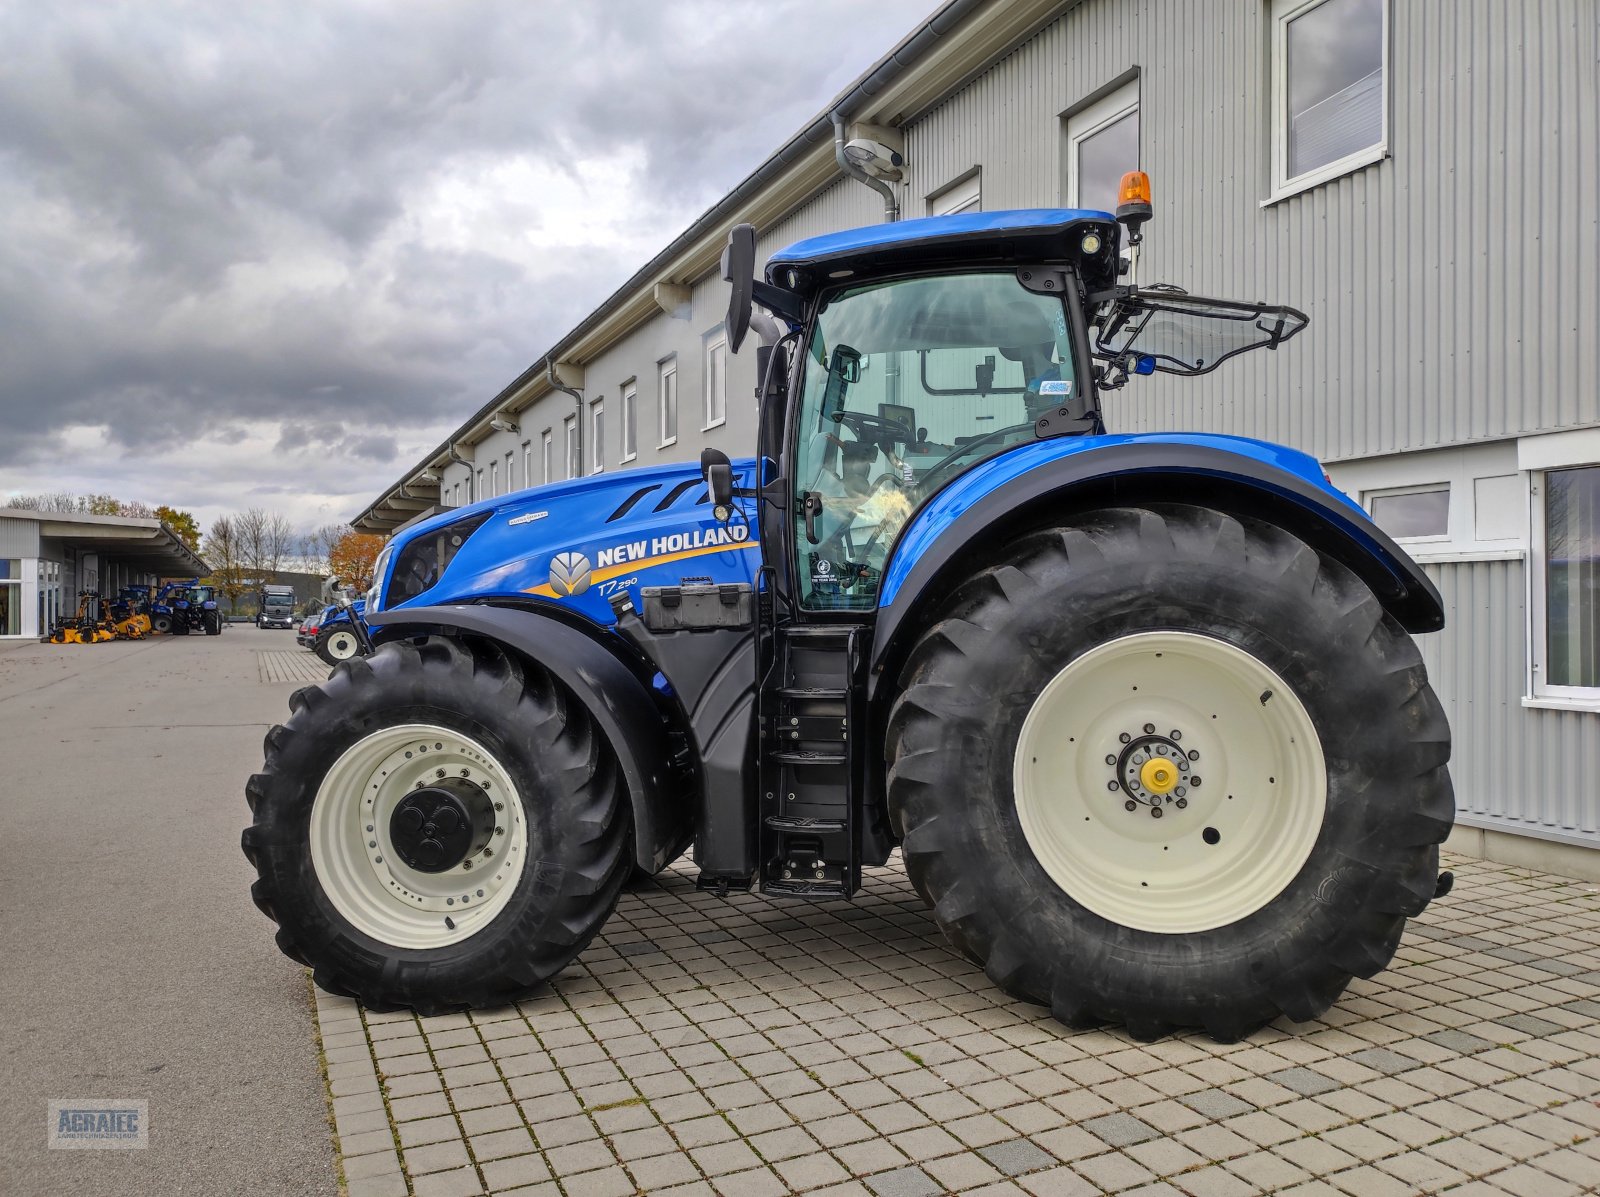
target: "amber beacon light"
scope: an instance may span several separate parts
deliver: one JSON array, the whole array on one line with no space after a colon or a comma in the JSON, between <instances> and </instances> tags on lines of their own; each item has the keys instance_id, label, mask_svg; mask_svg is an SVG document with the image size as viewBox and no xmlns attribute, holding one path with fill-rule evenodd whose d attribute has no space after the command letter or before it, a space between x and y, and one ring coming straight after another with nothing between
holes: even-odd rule
<instances>
[{"instance_id":1,"label":"amber beacon light","mask_svg":"<svg viewBox=\"0 0 1600 1197\"><path fill-rule=\"evenodd\" d=\"M1141 171L1130 171L1123 175L1118 189L1117 220L1129 227L1131 232L1137 234L1139 226L1152 217L1151 188L1148 175Z\"/></svg>"}]
</instances>

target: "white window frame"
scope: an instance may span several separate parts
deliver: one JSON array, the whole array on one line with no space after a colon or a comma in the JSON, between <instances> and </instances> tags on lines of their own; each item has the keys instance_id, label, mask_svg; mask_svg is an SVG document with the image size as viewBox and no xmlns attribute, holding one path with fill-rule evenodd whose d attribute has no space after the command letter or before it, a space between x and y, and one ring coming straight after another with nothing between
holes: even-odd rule
<instances>
[{"instance_id":1,"label":"white window frame","mask_svg":"<svg viewBox=\"0 0 1600 1197\"><path fill-rule=\"evenodd\" d=\"M522 488L527 489L535 485L532 475L532 440L526 440L521 443L522 467Z\"/></svg>"},{"instance_id":2,"label":"white window frame","mask_svg":"<svg viewBox=\"0 0 1600 1197\"><path fill-rule=\"evenodd\" d=\"M484 497L489 498L498 497L500 494L499 463L497 459L491 459L488 464L488 489Z\"/></svg>"},{"instance_id":3,"label":"white window frame","mask_svg":"<svg viewBox=\"0 0 1600 1197\"><path fill-rule=\"evenodd\" d=\"M474 502L480 501L487 497L483 467L476 467L473 479L472 496Z\"/></svg>"},{"instance_id":4,"label":"white window frame","mask_svg":"<svg viewBox=\"0 0 1600 1197\"><path fill-rule=\"evenodd\" d=\"M1142 148L1144 127L1141 99L1141 78L1134 78L1094 102L1067 116L1064 122L1065 154L1064 206L1071 208L1081 207L1078 191L1078 147L1080 143L1133 113L1139 113L1139 163L1143 162Z\"/></svg>"},{"instance_id":5,"label":"white window frame","mask_svg":"<svg viewBox=\"0 0 1600 1197\"><path fill-rule=\"evenodd\" d=\"M681 390L678 385L678 366L676 354L658 362L658 417L659 447L664 448L676 444L678 437L678 427L681 421ZM669 377L672 381L673 391L673 429L671 437L667 436L667 405L666 401L667 383Z\"/></svg>"},{"instance_id":6,"label":"white window frame","mask_svg":"<svg viewBox=\"0 0 1600 1197\"><path fill-rule=\"evenodd\" d=\"M1393 486L1364 489L1360 494L1361 507L1376 521L1374 499L1428 493L1443 490L1447 496L1446 527L1444 533L1418 536L1393 537L1397 544L1425 546L1452 543L1452 522L1456 518L1454 484L1451 479L1445 478L1436 481L1400 486Z\"/></svg>"},{"instance_id":7,"label":"white window frame","mask_svg":"<svg viewBox=\"0 0 1600 1197\"><path fill-rule=\"evenodd\" d=\"M548 484L554 481L553 474L553 428L545 428L541 435L541 463L542 471L541 484Z\"/></svg>"},{"instance_id":8,"label":"white window frame","mask_svg":"<svg viewBox=\"0 0 1600 1197\"><path fill-rule=\"evenodd\" d=\"M590 401L590 434L591 474L599 474L605 470L604 423L604 397Z\"/></svg>"},{"instance_id":9,"label":"white window frame","mask_svg":"<svg viewBox=\"0 0 1600 1197\"><path fill-rule=\"evenodd\" d=\"M731 356L728 347L728 340L725 330L719 328L705 339L703 347L703 423L701 431L706 433L727 423L728 372ZM719 347L722 351L722 374L721 415L716 414L712 363L713 353Z\"/></svg>"},{"instance_id":10,"label":"white window frame","mask_svg":"<svg viewBox=\"0 0 1600 1197\"><path fill-rule=\"evenodd\" d=\"M1527 471L1530 501L1528 506L1530 551L1527 571L1528 682L1523 707L1600 712L1600 687L1561 686L1544 683L1548 662L1548 599L1545 572L1546 557L1545 480L1547 472L1575 468L1600 468L1600 427L1519 439L1518 444L1518 464Z\"/></svg>"},{"instance_id":11,"label":"white window frame","mask_svg":"<svg viewBox=\"0 0 1600 1197\"><path fill-rule=\"evenodd\" d=\"M1272 204L1361 169L1389 157L1392 116L1391 36L1392 22L1389 0L1382 0L1382 24L1383 119L1380 140L1375 144L1298 176L1288 177L1287 35L1289 23L1330 0L1273 0L1271 14L1270 53L1271 63L1269 100L1271 137L1272 189L1262 206Z\"/></svg>"},{"instance_id":12,"label":"white window frame","mask_svg":"<svg viewBox=\"0 0 1600 1197\"><path fill-rule=\"evenodd\" d=\"M620 459L621 464L632 462L637 458L637 379L630 379L623 384L620 391L621 419L621 446L623 453Z\"/></svg>"},{"instance_id":13,"label":"white window frame","mask_svg":"<svg viewBox=\"0 0 1600 1197\"><path fill-rule=\"evenodd\" d=\"M564 475L569 481L582 475L581 448L577 435L579 431L576 414L564 418L562 425L564 437Z\"/></svg>"},{"instance_id":14,"label":"white window frame","mask_svg":"<svg viewBox=\"0 0 1600 1197\"><path fill-rule=\"evenodd\" d=\"M926 197L926 213L929 217L954 215L964 212L982 210L982 177L981 168L975 167Z\"/></svg>"}]
</instances>

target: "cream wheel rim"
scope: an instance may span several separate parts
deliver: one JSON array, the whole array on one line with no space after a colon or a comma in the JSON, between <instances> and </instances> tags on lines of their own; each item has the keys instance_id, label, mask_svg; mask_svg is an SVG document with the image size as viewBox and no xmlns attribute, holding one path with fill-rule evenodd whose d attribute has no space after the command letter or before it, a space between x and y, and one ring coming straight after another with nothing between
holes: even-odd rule
<instances>
[{"instance_id":1,"label":"cream wheel rim","mask_svg":"<svg viewBox=\"0 0 1600 1197\"><path fill-rule=\"evenodd\" d=\"M359 651L359 641L353 632L346 630L331 632L326 642L329 655L337 661L342 661L355 657Z\"/></svg>"},{"instance_id":2,"label":"cream wheel rim","mask_svg":"<svg viewBox=\"0 0 1600 1197\"><path fill-rule=\"evenodd\" d=\"M322 890L338 911L357 930L388 945L404 948L434 948L460 942L483 930L507 904L516 888L528 850L528 830L519 795L502 763L478 741L453 730L429 724L405 724L374 731L346 749L323 779L313 802L309 831L311 859ZM474 788L494 815L486 846L443 871L431 872L408 866L396 849L391 830L397 809L411 793L443 783Z\"/></svg>"},{"instance_id":3,"label":"cream wheel rim","mask_svg":"<svg viewBox=\"0 0 1600 1197\"><path fill-rule=\"evenodd\" d=\"M1202 931L1235 923L1269 904L1302 869L1320 833L1326 807L1326 763L1314 725L1302 702L1277 674L1253 655L1221 639L1187 632L1140 632L1100 645L1072 661L1046 685L1029 711L1017 740L1013 776L1016 808L1027 843L1049 877L1079 904L1112 922L1143 931L1172 934Z\"/></svg>"}]
</instances>

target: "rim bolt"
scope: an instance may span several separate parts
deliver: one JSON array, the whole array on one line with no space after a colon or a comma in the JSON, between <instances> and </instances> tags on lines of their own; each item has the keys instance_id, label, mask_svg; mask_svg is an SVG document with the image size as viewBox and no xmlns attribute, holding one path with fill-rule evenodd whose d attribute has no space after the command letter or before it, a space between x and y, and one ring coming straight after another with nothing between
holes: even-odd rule
<instances>
[{"instance_id":1,"label":"rim bolt","mask_svg":"<svg viewBox=\"0 0 1600 1197\"><path fill-rule=\"evenodd\" d=\"M1153 734L1155 729L1153 724L1149 723L1145 724L1143 729L1146 734Z\"/></svg>"},{"instance_id":2,"label":"rim bolt","mask_svg":"<svg viewBox=\"0 0 1600 1197\"><path fill-rule=\"evenodd\" d=\"M1114 780L1108 781L1107 786L1108 791L1114 792L1119 789L1119 784Z\"/></svg>"},{"instance_id":3,"label":"rim bolt","mask_svg":"<svg viewBox=\"0 0 1600 1197\"><path fill-rule=\"evenodd\" d=\"M1175 729L1171 731L1170 738L1175 741L1181 740L1181 732Z\"/></svg>"},{"instance_id":4,"label":"rim bolt","mask_svg":"<svg viewBox=\"0 0 1600 1197\"><path fill-rule=\"evenodd\" d=\"M1176 800L1175 804L1179 809L1183 809L1188 806L1186 798L1180 797Z\"/></svg>"},{"instance_id":5,"label":"rim bolt","mask_svg":"<svg viewBox=\"0 0 1600 1197\"><path fill-rule=\"evenodd\" d=\"M504 802L496 802L494 805L496 811L503 811L504 807Z\"/></svg>"},{"instance_id":6,"label":"rim bolt","mask_svg":"<svg viewBox=\"0 0 1600 1197\"><path fill-rule=\"evenodd\" d=\"M1191 775L1189 779L1190 786L1194 788L1199 788L1202 780L1198 775Z\"/></svg>"},{"instance_id":7,"label":"rim bolt","mask_svg":"<svg viewBox=\"0 0 1600 1197\"><path fill-rule=\"evenodd\" d=\"M368 847L375 849L377 845L375 840L369 840Z\"/></svg>"},{"instance_id":8,"label":"rim bolt","mask_svg":"<svg viewBox=\"0 0 1600 1197\"><path fill-rule=\"evenodd\" d=\"M1105 759L1106 765L1115 766L1117 757L1113 754L1108 754Z\"/></svg>"},{"instance_id":9,"label":"rim bolt","mask_svg":"<svg viewBox=\"0 0 1600 1197\"><path fill-rule=\"evenodd\" d=\"M470 770L466 768L462 768L460 771L460 776L464 778L470 776Z\"/></svg>"},{"instance_id":10,"label":"rim bolt","mask_svg":"<svg viewBox=\"0 0 1600 1197\"><path fill-rule=\"evenodd\" d=\"M373 833L375 831L375 827L372 825L367 825L365 830L369 833Z\"/></svg>"},{"instance_id":11,"label":"rim bolt","mask_svg":"<svg viewBox=\"0 0 1600 1197\"><path fill-rule=\"evenodd\" d=\"M1124 732L1120 734L1119 738L1120 742L1126 744L1130 742L1132 737L1129 733Z\"/></svg>"},{"instance_id":12,"label":"rim bolt","mask_svg":"<svg viewBox=\"0 0 1600 1197\"><path fill-rule=\"evenodd\" d=\"M444 778L446 774L444 769L440 768L441 769L436 769L436 777L440 779Z\"/></svg>"},{"instance_id":13,"label":"rim bolt","mask_svg":"<svg viewBox=\"0 0 1600 1197\"><path fill-rule=\"evenodd\" d=\"M504 835L504 828L499 826L495 827L495 835Z\"/></svg>"},{"instance_id":14,"label":"rim bolt","mask_svg":"<svg viewBox=\"0 0 1600 1197\"><path fill-rule=\"evenodd\" d=\"M1138 804L1134 799L1129 799L1124 804L1127 811L1132 812L1137 809Z\"/></svg>"},{"instance_id":15,"label":"rim bolt","mask_svg":"<svg viewBox=\"0 0 1600 1197\"><path fill-rule=\"evenodd\" d=\"M1150 813L1153 818L1161 818L1163 815L1162 807L1156 806L1151 808Z\"/></svg>"},{"instance_id":16,"label":"rim bolt","mask_svg":"<svg viewBox=\"0 0 1600 1197\"><path fill-rule=\"evenodd\" d=\"M1191 761L1198 761L1200 757L1199 751L1196 749L1188 751L1188 756Z\"/></svg>"},{"instance_id":17,"label":"rim bolt","mask_svg":"<svg viewBox=\"0 0 1600 1197\"><path fill-rule=\"evenodd\" d=\"M1186 788L1182 786L1176 787L1174 792L1177 797L1182 798L1186 793Z\"/></svg>"},{"instance_id":18,"label":"rim bolt","mask_svg":"<svg viewBox=\"0 0 1600 1197\"><path fill-rule=\"evenodd\" d=\"M472 866L471 860L466 860L468 861L464 861L462 866L464 870L470 870Z\"/></svg>"}]
</instances>

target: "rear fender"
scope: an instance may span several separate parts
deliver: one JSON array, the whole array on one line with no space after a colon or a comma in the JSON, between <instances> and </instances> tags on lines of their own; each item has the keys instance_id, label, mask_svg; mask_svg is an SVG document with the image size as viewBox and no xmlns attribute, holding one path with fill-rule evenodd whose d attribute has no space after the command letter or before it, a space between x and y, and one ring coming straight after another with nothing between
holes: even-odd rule
<instances>
[{"instance_id":1,"label":"rear fender","mask_svg":"<svg viewBox=\"0 0 1600 1197\"><path fill-rule=\"evenodd\" d=\"M1036 442L977 466L935 496L914 517L899 540L885 572L876 626L869 686L875 694L884 678L892 679L926 620L924 611L939 603L957 581L990 557L996 544L1084 509L1158 502L1197 504L1279 525L1348 567L1368 585L1388 613L1411 633L1432 632L1445 625L1441 599L1431 580L1359 507L1327 482L1314 459L1292 450L1240 438L1192 435L1120 436Z\"/></svg>"},{"instance_id":2,"label":"rear fender","mask_svg":"<svg viewBox=\"0 0 1600 1197\"><path fill-rule=\"evenodd\" d=\"M683 848L692 832L692 806L672 776L668 721L652 696L649 682L599 641L596 634L575 628L557 618L527 609L475 604L400 608L373 616L384 621L371 629L375 644L432 633L479 636L497 642L546 669L578 697L601 728L619 764L628 792L634 822L636 864L651 873L659 871Z\"/></svg>"}]
</instances>

